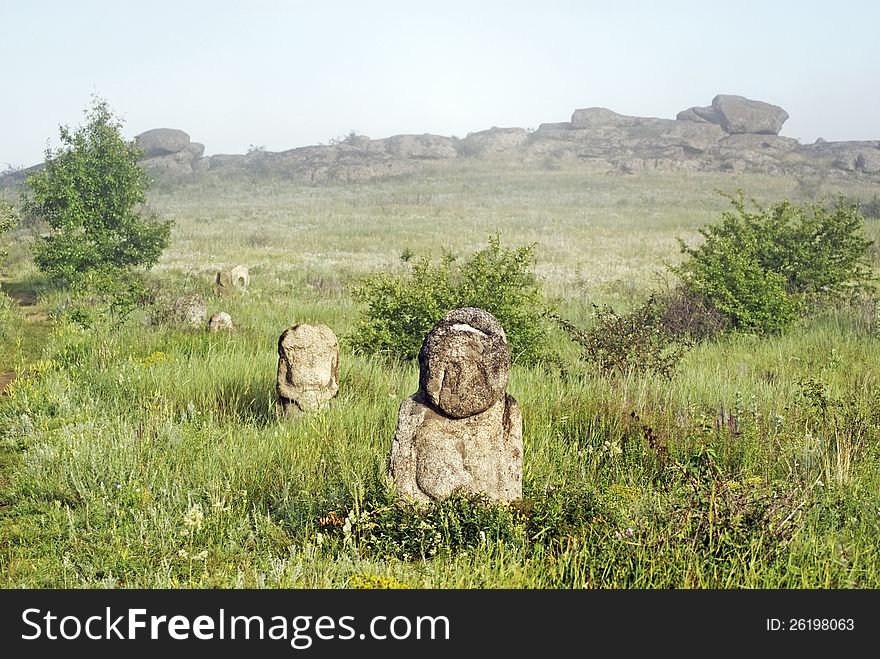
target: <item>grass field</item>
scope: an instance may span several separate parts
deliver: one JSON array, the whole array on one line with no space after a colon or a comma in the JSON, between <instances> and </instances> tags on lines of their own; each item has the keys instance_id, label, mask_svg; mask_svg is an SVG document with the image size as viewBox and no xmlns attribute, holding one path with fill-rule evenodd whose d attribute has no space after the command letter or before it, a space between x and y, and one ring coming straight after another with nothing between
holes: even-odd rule
<instances>
[{"instance_id":1,"label":"grass field","mask_svg":"<svg viewBox=\"0 0 880 659\"><path fill-rule=\"evenodd\" d=\"M565 366L513 364L509 388L524 414L524 500L511 506L487 506L459 497L419 512L392 505L384 475L400 402L417 389L418 368L353 354L346 341L361 314L350 289L362 274L402 270L401 252L469 255L497 231L507 247L536 242L536 274L567 317L586 325L594 302L629 308L663 283L664 265L680 258L677 238L696 241L699 227L717 219L729 203L716 192L740 189L764 204L843 193L854 199L871 199L878 186L758 175L663 173L608 175L580 168L474 161L433 165L418 175L343 186L309 186L283 181L212 180L154 188L151 208L176 222L171 245L154 271L164 300L195 291L208 299L208 314L224 309L234 317L236 332L214 334L150 322L145 310L119 328L82 329L63 318L64 295L45 286L27 259L27 235L21 231L5 268L3 288L34 297L30 311L4 307L0 372L17 372L0 401L0 587L158 587L669 588L880 588L880 323L874 306L831 308L775 338L735 336L691 349L670 381L641 376L599 377L577 360L577 350L560 331L551 334L552 348ZM341 390L329 410L279 422L273 411L277 337L296 322L326 323L341 338ZM213 298L210 283L215 272L240 263L250 268L250 288L231 298ZM877 220L867 222L868 237L880 240Z\"/></svg>"}]
</instances>

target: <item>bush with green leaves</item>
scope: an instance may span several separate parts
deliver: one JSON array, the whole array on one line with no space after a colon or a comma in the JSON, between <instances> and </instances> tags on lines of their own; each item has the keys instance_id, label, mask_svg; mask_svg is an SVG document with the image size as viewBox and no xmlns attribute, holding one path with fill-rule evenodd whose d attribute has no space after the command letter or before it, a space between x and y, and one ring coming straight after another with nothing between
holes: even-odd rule
<instances>
[{"instance_id":1,"label":"bush with green leaves","mask_svg":"<svg viewBox=\"0 0 880 659\"><path fill-rule=\"evenodd\" d=\"M512 360L516 362L531 363L540 359L546 342L545 302L533 269L535 244L510 249L502 246L499 235L489 236L488 245L460 264L453 255L446 253L437 264L426 256L415 258L408 252L403 259L409 266L409 271L401 275L378 273L364 277L354 292L355 299L368 305L351 339L354 351L366 354L381 353L400 359L416 359L425 336L446 313L455 308L477 307L492 313L503 327L510 343Z\"/></svg>"},{"instance_id":2,"label":"bush with green leaves","mask_svg":"<svg viewBox=\"0 0 880 659\"><path fill-rule=\"evenodd\" d=\"M679 285L659 293L656 298L661 307L660 327L671 336L686 342L695 343L712 339L730 329L730 319L712 306L704 296Z\"/></svg>"},{"instance_id":3,"label":"bush with green leaves","mask_svg":"<svg viewBox=\"0 0 880 659\"><path fill-rule=\"evenodd\" d=\"M0 267L7 254L4 248L4 234L14 227L17 223L19 218L12 204L4 199L0 198ZM15 306L13 302L5 293L0 285L0 342L7 340L10 334L10 328L16 323L17 319L15 312Z\"/></svg>"},{"instance_id":4,"label":"bush with green leaves","mask_svg":"<svg viewBox=\"0 0 880 659\"><path fill-rule=\"evenodd\" d=\"M89 299L81 307L81 311L100 309L102 302L111 310L124 315L130 310L138 288L138 271L156 264L169 239L172 224L142 211L150 181L139 162L143 153L134 142L122 139L120 120L112 113L106 101L96 97L85 111L86 123L74 130L64 126L60 128L61 147L56 150L46 149L45 168L27 177L27 189L23 195L23 209L32 215L45 220L51 230L49 235L41 238L34 246L34 263L54 282L67 287L76 295L84 295Z\"/></svg>"},{"instance_id":5,"label":"bush with green leaves","mask_svg":"<svg viewBox=\"0 0 880 659\"><path fill-rule=\"evenodd\" d=\"M697 247L689 247L681 240L681 248L687 259L672 269L689 292L702 298L729 319L734 329L747 332L772 333L780 331L817 303L865 287L871 280L868 258L869 241L863 236L864 220L857 204L847 202L842 195L831 208L824 201L798 205L785 200L765 208L751 199L752 210L747 206L741 190L735 195L726 195L734 209L722 212L721 222L700 230L705 240Z\"/></svg>"},{"instance_id":6,"label":"bush with green leaves","mask_svg":"<svg viewBox=\"0 0 880 659\"><path fill-rule=\"evenodd\" d=\"M2 243L4 239L4 234L13 228L18 222L19 218L12 204L4 199L0 199L0 265L7 254Z\"/></svg>"},{"instance_id":7,"label":"bush with green leaves","mask_svg":"<svg viewBox=\"0 0 880 659\"><path fill-rule=\"evenodd\" d=\"M596 316L594 324L587 330L580 329L569 321L554 313L549 314L557 323L582 350L581 359L605 375L622 375L630 373L647 373L669 379L690 346L690 341L685 336L672 334L663 326L665 306L653 296L628 314L619 314L606 304L602 306L592 305Z\"/></svg>"}]
</instances>

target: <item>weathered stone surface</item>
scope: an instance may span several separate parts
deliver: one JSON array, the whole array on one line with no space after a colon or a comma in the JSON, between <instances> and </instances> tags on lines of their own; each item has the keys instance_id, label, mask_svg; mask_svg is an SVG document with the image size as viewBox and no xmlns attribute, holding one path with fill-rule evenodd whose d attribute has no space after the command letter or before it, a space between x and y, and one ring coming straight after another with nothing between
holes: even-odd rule
<instances>
[{"instance_id":1,"label":"weathered stone surface","mask_svg":"<svg viewBox=\"0 0 880 659\"><path fill-rule=\"evenodd\" d=\"M202 159L206 164L206 169L213 171L218 171L222 170L226 172L230 172L244 169L248 161L248 157L244 154L216 154Z\"/></svg>"},{"instance_id":2,"label":"weathered stone surface","mask_svg":"<svg viewBox=\"0 0 880 659\"><path fill-rule=\"evenodd\" d=\"M170 310L169 315L172 321L181 323L186 325L202 327L205 322L207 311L207 306L204 300L200 294L196 293L182 296L178 298L174 301Z\"/></svg>"},{"instance_id":3,"label":"weathered stone surface","mask_svg":"<svg viewBox=\"0 0 880 659\"><path fill-rule=\"evenodd\" d=\"M789 148L790 143L759 138L777 137L789 114L779 106L734 95L717 95L710 106L695 106L679 112L676 120L622 115L603 107L577 108L568 122L542 123L532 132L517 128L496 128L470 133L463 139L427 134L404 134L373 140L361 135L348 135L341 143L301 147L279 152L253 150L245 154L220 154L204 157L204 145L192 142L183 130L158 128L138 135L138 143L148 151L143 164L154 177L227 179L241 176L264 177L316 184L328 182L357 182L412 173L428 161L467 156L489 157L501 153L509 161L537 162L548 169L585 165L590 171L633 172L650 169L694 171L745 171L802 176L829 175L837 179L876 180L880 174L875 142L829 142L818 138L815 143ZM44 167L40 165L0 176L0 189L14 190L23 184L26 176ZM746 137L751 139L725 141L724 137Z\"/></svg>"},{"instance_id":4,"label":"weathered stone surface","mask_svg":"<svg viewBox=\"0 0 880 659\"><path fill-rule=\"evenodd\" d=\"M229 271L221 270L216 273L212 286L215 295L222 296L234 293L235 287L231 273Z\"/></svg>"},{"instance_id":5,"label":"weathered stone surface","mask_svg":"<svg viewBox=\"0 0 880 659\"><path fill-rule=\"evenodd\" d=\"M703 107L695 106L679 112L676 119L681 121L702 122L717 124L730 134L757 134L778 135L784 122L789 118L788 112L778 106L736 95L716 95L711 106Z\"/></svg>"},{"instance_id":6,"label":"weathered stone surface","mask_svg":"<svg viewBox=\"0 0 880 659\"><path fill-rule=\"evenodd\" d=\"M683 121L688 121L700 123L720 124L721 118L712 106L703 107L695 106L677 113L676 120Z\"/></svg>"},{"instance_id":7,"label":"weathered stone surface","mask_svg":"<svg viewBox=\"0 0 880 659\"><path fill-rule=\"evenodd\" d=\"M180 152L147 158L140 163L152 174L160 174L169 175L177 177L191 175L193 172L193 164L194 158L193 154L186 150Z\"/></svg>"},{"instance_id":8,"label":"weathered stone surface","mask_svg":"<svg viewBox=\"0 0 880 659\"><path fill-rule=\"evenodd\" d=\"M200 158L203 156L205 149L205 145L201 143L195 142L190 142L185 148L185 150L192 155L194 159Z\"/></svg>"},{"instance_id":9,"label":"weathered stone surface","mask_svg":"<svg viewBox=\"0 0 880 659\"><path fill-rule=\"evenodd\" d=\"M567 131L573 128L571 122L550 122L548 123L541 123L537 128L536 132L542 133L550 131L552 132L559 131Z\"/></svg>"},{"instance_id":10,"label":"weathered stone surface","mask_svg":"<svg viewBox=\"0 0 880 659\"><path fill-rule=\"evenodd\" d=\"M458 155L452 139L445 136L426 134L417 135L411 134L401 134L378 140L372 140L368 147L369 151L377 151L386 153L397 158L421 160L432 160L453 158Z\"/></svg>"},{"instance_id":11,"label":"weathered stone surface","mask_svg":"<svg viewBox=\"0 0 880 659\"><path fill-rule=\"evenodd\" d=\"M481 309L463 308L451 311L439 321L426 337L419 354L420 373L419 390L402 403L389 461L389 474L394 479L397 497L417 501L440 500L458 491L471 494L485 494L495 500L509 501L522 497L522 416L516 400L505 392L510 362L510 351L504 331L495 317Z\"/></svg>"},{"instance_id":12,"label":"weathered stone surface","mask_svg":"<svg viewBox=\"0 0 880 659\"><path fill-rule=\"evenodd\" d=\"M869 174L873 174L880 173L880 150L867 150L863 151L856 156L855 167L856 171L860 171Z\"/></svg>"},{"instance_id":13,"label":"weathered stone surface","mask_svg":"<svg viewBox=\"0 0 880 659\"><path fill-rule=\"evenodd\" d=\"M278 345L279 356L276 387L277 397L276 410L279 415L288 416L317 410L327 406L338 391L339 367L337 338L330 328L325 325L303 324L292 325L280 335Z\"/></svg>"},{"instance_id":14,"label":"weathered stone surface","mask_svg":"<svg viewBox=\"0 0 880 659\"><path fill-rule=\"evenodd\" d=\"M880 173L880 149L872 148L869 146L854 146L856 147L835 150L835 156L831 166L849 172L860 172L868 174L873 174Z\"/></svg>"},{"instance_id":15,"label":"weathered stone surface","mask_svg":"<svg viewBox=\"0 0 880 659\"><path fill-rule=\"evenodd\" d=\"M506 128L492 127L491 129L467 134L465 139L461 140L456 146L460 155L481 155L505 151L516 148L528 139L528 132L523 128L514 127Z\"/></svg>"},{"instance_id":16,"label":"weathered stone surface","mask_svg":"<svg viewBox=\"0 0 880 659\"><path fill-rule=\"evenodd\" d=\"M461 418L484 412L503 395L506 389L510 364L510 349L504 330L495 317L481 309L468 307L451 311L440 320L425 338L418 356L420 368L420 388L432 403L448 416Z\"/></svg>"},{"instance_id":17,"label":"weathered stone surface","mask_svg":"<svg viewBox=\"0 0 880 659\"><path fill-rule=\"evenodd\" d=\"M402 403L390 459L390 471L395 484L395 495L401 498L423 502L447 498L457 490L469 494L485 494L494 500L513 501L522 497L522 414L513 396L505 395L482 413L459 419L451 418L437 411L423 393L419 392Z\"/></svg>"},{"instance_id":18,"label":"weathered stone surface","mask_svg":"<svg viewBox=\"0 0 880 659\"><path fill-rule=\"evenodd\" d=\"M233 285L243 288L246 288L249 284L249 272L248 268L242 265L236 265L230 270L230 275Z\"/></svg>"},{"instance_id":19,"label":"weathered stone surface","mask_svg":"<svg viewBox=\"0 0 880 659\"><path fill-rule=\"evenodd\" d=\"M148 158L163 156L180 152L187 148L190 143L190 136L185 132L179 129L161 128L156 128L142 133L136 137L136 144L145 151L145 157Z\"/></svg>"},{"instance_id":20,"label":"weathered stone surface","mask_svg":"<svg viewBox=\"0 0 880 659\"><path fill-rule=\"evenodd\" d=\"M209 331L232 330L235 328L231 316L226 312L220 311L211 316L208 322L208 327Z\"/></svg>"},{"instance_id":21,"label":"weathered stone surface","mask_svg":"<svg viewBox=\"0 0 880 659\"><path fill-rule=\"evenodd\" d=\"M712 107L719 118L718 123L729 133L778 134L783 124L789 117L788 113L781 107L760 101L751 100L741 96L733 95L717 95L712 102Z\"/></svg>"},{"instance_id":22,"label":"weathered stone surface","mask_svg":"<svg viewBox=\"0 0 880 659\"><path fill-rule=\"evenodd\" d=\"M730 134L718 142L720 147L741 152L751 151L768 153L773 152L780 154L797 149L800 143L795 139L769 134Z\"/></svg>"},{"instance_id":23,"label":"weathered stone surface","mask_svg":"<svg viewBox=\"0 0 880 659\"><path fill-rule=\"evenodd\" d=\"M319 183L330 181L348 182L363 181L385 176L397 175L413 171L417 161L394 156L385 152L382 146L375 146L375 141L371 141L369 147L365 149L346 144L303 147L281 152L259 154L249 160L237 161L226 155L223 161L216 166L227 169L239 167L260 175L279 176L292 180ZM214 166L216 156L212 156L212 171Z\"/></svg>"},{"instance_id":24,"label":"weathered stone surface","mask_svg":"<svg viewBox=\"0 0 880 659\"><path fill-rule=\"evenodd\" d=\"M571 126L575 129L590 129L600 127L613 127L629 126L633 125L639 118L619 114L609 109L598 107L590 107L592 108L576 109L573 113L571 119Z\"/></svg>"}]
</instances>

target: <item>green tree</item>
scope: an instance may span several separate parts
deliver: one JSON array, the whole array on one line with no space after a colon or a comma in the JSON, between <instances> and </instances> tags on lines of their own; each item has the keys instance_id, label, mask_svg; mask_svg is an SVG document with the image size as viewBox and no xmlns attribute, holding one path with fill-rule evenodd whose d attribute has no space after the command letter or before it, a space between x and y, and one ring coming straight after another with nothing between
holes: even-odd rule
<instances>
[{"instance_id":1,"label":"green tree","mask_svg":"<svg viewBox=\"0 0 880 659\"><path fill-rule=\"evenodd\" d=\"M34 247L34 263L54 282L67 286L75 293L91 295L108 302L112 310L124 314L130 311L139 289L140 274L157 262L169 239L172 224L144 211L145 198L150 182L139 161L144 154L133 141L126 141L121 134L121 122L113 113L105 100L95 97L85 112L86 123L73 131L63 125L60 129L61 146L58 150L46 149L45 168L28 177L23 202L24 210L46 221L52 232L39 240Z\"/></svg>"},{"instance_id":2,"label":"green tree","mask_svg":"<svg viewBox=\"0 0 880 659\"><path fill-rule=\"evenodd\" d=\"M672 270L679 276L687 290L703 299L729 319L736 330L758 332L776 332L787 326L802 312L822 301L836 297L868 284L871 279L867 250L872 243L863 236L864 220L857 205L840 196L830 209L823 201L797 205L785 200L764 208L751 199L753 210L747 207L741 190L735 195L726 195L734 208L723 212L721 222L700 230L705 239L698 247L689 247L682 242L680 247L687 257L682 264Z\"/></svg>"}]
</instances>

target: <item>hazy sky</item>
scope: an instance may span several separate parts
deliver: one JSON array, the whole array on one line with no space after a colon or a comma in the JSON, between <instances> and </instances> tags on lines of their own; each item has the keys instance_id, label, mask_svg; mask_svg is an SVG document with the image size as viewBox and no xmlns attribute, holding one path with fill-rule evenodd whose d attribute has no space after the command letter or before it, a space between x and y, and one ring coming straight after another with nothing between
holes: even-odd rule
<instances>
[{"instance_id":1,"label":"hazy sky","mask_svg":"<svg viewBox=\"0 0 880 659\"><path fill-rule=\"evenodd\" d=\"M460 136L494 126L536 127L543 122L567 121L575 108L601 106L625 114L671 118L687 106L708 105L717 93L736 94L780 105L791 115L780 133L808 143L820 136L828 140L880 139L880 2L739 0L734 2L660 0L651 2L535 0L531 1L252 1L0 0L0 168L39 163L47 146L58 147L58 125L78 126L93 92L103 97L123 120L126 138L154 127L181 128L206 146L206 154L246 152L251 144L275 151L328 141L352 130L377 138L399 133L431 133Z\"/></svg>"}]
</instances>

